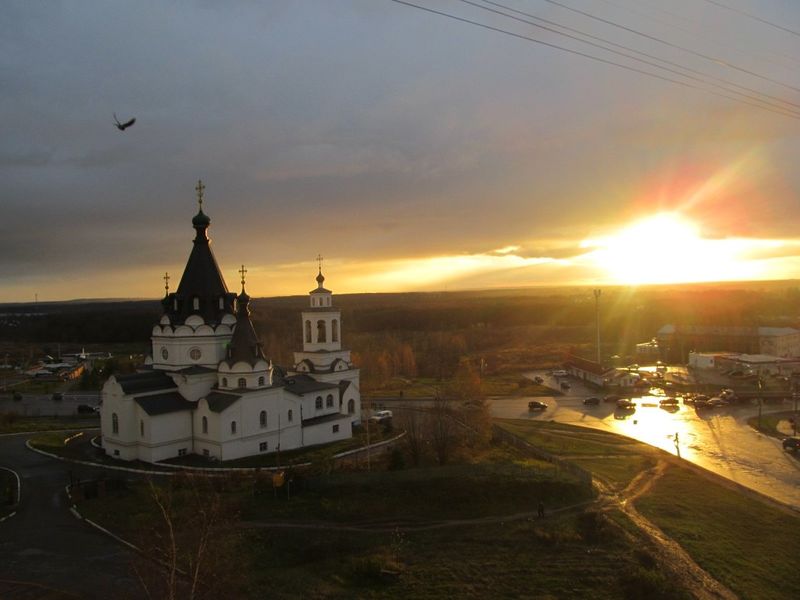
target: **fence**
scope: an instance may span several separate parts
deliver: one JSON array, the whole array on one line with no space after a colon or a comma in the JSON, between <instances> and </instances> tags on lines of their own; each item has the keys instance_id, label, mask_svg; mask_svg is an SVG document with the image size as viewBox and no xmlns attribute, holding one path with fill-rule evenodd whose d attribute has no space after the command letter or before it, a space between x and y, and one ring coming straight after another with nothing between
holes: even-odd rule
<instances>
[{"instance_id":1,"label":"fence","mask_svg":"<svg viewBox=\"0 0 800 600\"><path fill-rule=\"evenodd\" d=\"M522 450L535 458L542 460L554 465L556 469L556 474L563 472L576 479L589 490L592 486L592 474L587 470L567 460L561 458L533 445L526 440L508 431L497 425L493 425L493 437L498 440Z\"/></svg>"}]
</instances>

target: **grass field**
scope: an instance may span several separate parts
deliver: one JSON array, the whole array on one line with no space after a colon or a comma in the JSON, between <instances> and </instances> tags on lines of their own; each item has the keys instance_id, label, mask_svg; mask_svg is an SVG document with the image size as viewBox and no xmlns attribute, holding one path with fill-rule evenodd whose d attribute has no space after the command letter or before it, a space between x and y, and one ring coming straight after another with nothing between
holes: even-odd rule
<instances>
[{"instance_id":1,"label":"grass field","mask_svg":"<svg viewBox=\"0 0 800 600\"><path fill-rule=\"evenodd\" d=\"M586 501L591 493L577 484L550 478L551 465L524 458L511 448L488 452L490 459L512 459L502 463L484 462L432 468L372 473L340 473L297 484L290 500L275 497L269 488L258 494L252 478L234 478L220 487L231 509L245 521L356 525L367 530L267 528L235 529L237 570L219 577L230 577L242 596L280 598L438 598L451 595L458 598L517 597L562 598L684 598L647 555L620 532L610 519L580 507L559 514L552 511ZM137 543L152 541L158 522L148 485L140 482L105 497L80 502L79 511ZM456 519L485 519L494 516L491 522L464 523L431 530L400 529ZM535 510L539 499L545 503L549 515L542 519L527 517L509 521L503 516ZM187 500L178 494L173 504L182 507Z\"/></svg>"},{"instance_id":2,"label":"grass field","mask_svg":"<svg viewBox=\"0 0 800 600\"><path fill-rule=\"evenodd\" d=\"M0 414L0 433L14 433L34 431L48 431L69 429L90 428L95 428L99 427L99 418L95 416L76 416L54 417L21 417L16 415Z\"/></svg>"},{"instance_id":3,"label":"grass field","mask_svg":"<svg viewBox=\"0 0 800 600\"><path fill-rule=\"evenodd\" d=\"M800 537L800 516L732 491L729 487L708 481L685 469L670 467L661 479L656 481L649 493L637 501L640 511L682 545L698 563L743 598L765 599L797 598L800 587L800 571L797 558L797 541Z\"/></svg>"}]
</instances>

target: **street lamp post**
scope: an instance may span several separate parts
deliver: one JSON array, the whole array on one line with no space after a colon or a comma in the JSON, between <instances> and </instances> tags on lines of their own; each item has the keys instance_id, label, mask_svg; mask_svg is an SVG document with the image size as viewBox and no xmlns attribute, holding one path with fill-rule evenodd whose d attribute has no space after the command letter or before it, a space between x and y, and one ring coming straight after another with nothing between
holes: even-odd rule
<instances>
[{"instance_id":1,"label":"street lamp post","mask_svg":"<svg viewBox=\"0 0 800 600\"><path fill-rule=\"evenodd\" d=\"M596 342L597 360L598 366L601 362L600 332L600 321L599 300L602 293L602 289L593 289L593 294L595 299L596 309Z\"/></svg>"},{"instance_id":2,"label":"street lamp post","mask_svg":"<svg viewBox=\"0 0 800 600\"><path fill-rule=\"evenodd\" d=\"M762 397L763 380L761 376L761 372L759 369L759 374L757 382L759 391L759 395L758 402L759 400L758 421L758 430L761 431L762 423L762 415L763 395Z\"/></svg>"}]
</instances>

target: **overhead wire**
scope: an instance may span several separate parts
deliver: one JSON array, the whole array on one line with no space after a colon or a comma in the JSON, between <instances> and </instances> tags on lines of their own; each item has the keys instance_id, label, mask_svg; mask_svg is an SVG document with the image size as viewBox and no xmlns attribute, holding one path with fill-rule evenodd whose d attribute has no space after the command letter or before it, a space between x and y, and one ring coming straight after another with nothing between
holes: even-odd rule
<instances>
[{"instance_id":1,"label":"overhead wire","mask_svg":"<svg viewBox=\"0 0 800 600\"><path fill-rule=\"evenodd\" d=\"M790 34L800 37L800 32L780 25L743 10L723 3L716 0L703 0L706 2L724 9L744 16Z\"/></svg>"},{"instance_id":2,"label":"overhead wire","mask_svg":"<svg viewBox=\"0 0 800 600\"><path fill-rule=\"evenodd\" d=\"M587 59L641 74L646 76L692 89L701 91L736 102L744 104L787 117L800 120L800 116L788 109L773 108L757 102L752 102L737 96L731 96L721 92L680 80L597 56L591 54L536 38L528 36L447 12L414 3L407 0L388 0L392 2L474 26L506 35L519 39L583 57Z\"/></svg>"},{"instance_id":3,"label":"overhead wire","mask_svg":"<svg viewBox=\"0 0 800 600\"><path fill-rule=\"evenodd\" d=\"M721 82L726 85L717 87L781 109L787 108L763 98L768 98L779 103L800 108L800 104L739 84L645 52L608 40L550 20L542 18L527 12L521 11L491 0L480 0L486 4L492 5L577 34L648 58L653 59L700 76L696 77L676 70L656 65L650 62L615 51L600 45L585 41L583 42L623 56L634 59L705 84L706 78ZM499 14L550 31L555 31L537 24L478 4L470 0L460 0L461 2ZM750 92L749 95L724 86L730 86ZM573 39L579 39L566 34L560 34Z\"/></svg>"},{"instance_id":4,"label":"overhead wire","mask_svg":"<svg viewBox=\"0 0 800 600\"><path fill-rule=\"evenodd\" d=\"M639 31L631 27L626 26L565 4L557 0L543 0L543 1L560 7L566 10L585 16L589 18L623 30L636 35L665 45L669 47L683 51L725 67L739 71L752 76L795 91L800 92L800 88L736 65L721 58L712 56L680 45L650 34Z\"/></svg>"}]
</instances>

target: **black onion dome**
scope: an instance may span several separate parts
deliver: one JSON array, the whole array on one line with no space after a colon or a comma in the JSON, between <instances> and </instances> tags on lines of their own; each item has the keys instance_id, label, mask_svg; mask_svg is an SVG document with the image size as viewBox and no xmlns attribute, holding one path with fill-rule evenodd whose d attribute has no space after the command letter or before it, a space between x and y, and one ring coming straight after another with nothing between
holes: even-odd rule
<instances>
[{"instance_id":1,"label":"black onion dome","mask_svg":"<svg viewBox=\"0 0 800 600\"><path fill-rule=\"evenodd\" d=\"M193 226L198 229L202 228L203 229L208 228L211 222L210 216L208 216L200 209L198 213L193 217L192 222Z\"/></svg>"}]
</instances>

